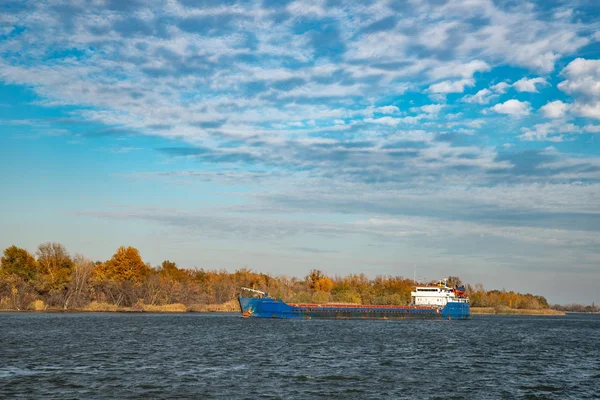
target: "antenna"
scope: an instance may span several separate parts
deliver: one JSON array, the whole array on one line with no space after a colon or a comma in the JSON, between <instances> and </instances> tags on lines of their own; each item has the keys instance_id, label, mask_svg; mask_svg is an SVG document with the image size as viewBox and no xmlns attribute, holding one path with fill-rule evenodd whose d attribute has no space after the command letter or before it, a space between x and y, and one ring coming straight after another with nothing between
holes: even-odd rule
<instances>
[{"instance_id":1,"label":"antenna","mask_svg":"<svg viewBox=\"0 0 600 400\"><path fill-rule=\"evenodd\" d=\"M415 286L416 284L416 263L414 263L414 274L413 279Z\"/></svg>"}]
</instances>

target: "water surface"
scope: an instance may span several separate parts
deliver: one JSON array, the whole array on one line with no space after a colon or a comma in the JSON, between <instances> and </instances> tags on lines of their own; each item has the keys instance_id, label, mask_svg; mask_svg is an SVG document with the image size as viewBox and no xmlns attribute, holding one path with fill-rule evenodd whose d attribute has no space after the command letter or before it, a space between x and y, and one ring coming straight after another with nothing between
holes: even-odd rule
<instances>
[{"instance_id":1,"label":"water surface","mask_svg":"<svg viewBox=\"0 0 600 400\"><path fill-rule=\"evenodd\" d=\"M225 314L104 314L0 313L0 398L93 399L201 398L361 398L533 398L600 398L600 315L571 314L564 317L498 316L475 316L469 321L333 321L253 320Z\"/></svg>"}]
</instances>

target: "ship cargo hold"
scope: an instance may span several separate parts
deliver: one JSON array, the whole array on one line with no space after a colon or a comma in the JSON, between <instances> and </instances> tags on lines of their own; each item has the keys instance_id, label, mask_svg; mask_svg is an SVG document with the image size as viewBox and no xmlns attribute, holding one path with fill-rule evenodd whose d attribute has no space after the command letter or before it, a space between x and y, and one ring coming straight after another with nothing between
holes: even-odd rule
<instances>
[{"instance_id":1,"label":"ship cargo hold","mask_svg":"<svg viewBox=\"0 0 600 400\"><path fill-rule=\"evenodd\" d=\"M297 319L371 319L386 320L429 319L462 320L470 318L470 306L463 287L450 288L442 282L436 286L428 286L416 287L412 295L412 305L365 305L328 303L330 304L288 304L281 300L273 298L258 290L242 288L255 293L259 297L239 297L240 308L243 317L262 318Z\"/></svg>"}]
</instances>

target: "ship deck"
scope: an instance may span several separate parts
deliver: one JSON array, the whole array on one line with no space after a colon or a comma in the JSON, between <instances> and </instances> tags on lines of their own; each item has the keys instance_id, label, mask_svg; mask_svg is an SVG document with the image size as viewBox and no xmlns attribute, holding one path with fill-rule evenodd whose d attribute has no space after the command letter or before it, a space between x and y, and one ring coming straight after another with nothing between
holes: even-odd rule
<instances>
[{"instance_id":1,"label":"ship deck","mask_svg":"<svg viewBox=\"0 0 600 400\"><path fill-rule=\"evenodd\" d=\"M354 309L367 310L382 310L417 309L422 310L426 309L435 310L442 307L436 306L432 306L422 305L418 306L414 305L366 305L343 303L327 303L323 304L313 303L288 303L288 306L305 309L343 309L350 310Z\"/></svg>"}]
</instances>

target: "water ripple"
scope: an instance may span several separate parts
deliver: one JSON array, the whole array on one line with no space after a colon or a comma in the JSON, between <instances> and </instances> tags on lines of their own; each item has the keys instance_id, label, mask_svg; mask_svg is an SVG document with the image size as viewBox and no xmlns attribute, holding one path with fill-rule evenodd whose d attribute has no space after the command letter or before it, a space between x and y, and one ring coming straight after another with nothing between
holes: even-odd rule
<instances>
[{"instance_id":1,"label":"water ripple","mask_svg":"<svg viewBox=\"0 0 600 400\"><path fill-rule=\"evenodd\" d=\"M476 316L471 321L309 321L245 320L232 315L164 314L37 314L0 313L0 398L34 398L57 399L84 398L104 399L181 398L339 398L350 399L409 398L456 399L471 398L592 399L600 394L600 317L596 315L572 315L562 318Z\"/></svg>"}]
</instances>

